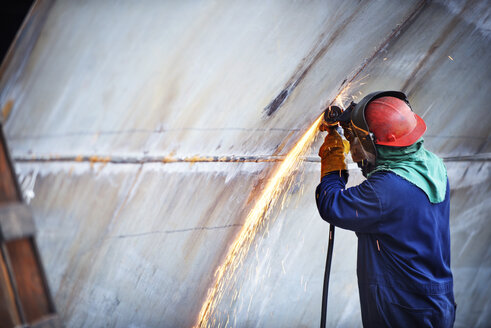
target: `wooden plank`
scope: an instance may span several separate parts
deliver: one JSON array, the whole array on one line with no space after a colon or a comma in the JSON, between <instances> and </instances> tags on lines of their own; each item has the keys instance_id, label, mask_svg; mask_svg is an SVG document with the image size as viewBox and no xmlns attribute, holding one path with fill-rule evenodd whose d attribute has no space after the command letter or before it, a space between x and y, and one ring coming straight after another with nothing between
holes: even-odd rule
<instances>
[{"instance_id":1,"label":"wooden plank","mask_svg":"<svg viewBox=\"0 0 491 328\"><path fill-rule=\"evenodd\" d=\"M53 313L41 266L36 254L32 238L27 238L10 241L5 243L18 294L24 315L28 323L33 323L41 319L42 317Z\"/></svg>"},{"instance_id":2,"label":"wooden plank","mask_svg":"<svg viewBox=\"0 0 491 328\"><path fill-rule=\"evenodd\" d=\"M0 253L0 327L13 327L21 324L21 321L19 317L18 312L17 306L15 302L15 298L7 268L4 257Z\"/></svg>"},{"instance_id":3,"label":"wooden plank","mask_svg":"<svg viewBox=\"0 0 491 328\"><path fill-rule=\"evenodd\" d=\"M20 191L18 189L16 180L13 172L13 168L9 157L8 150L3 133L2 128L0 123L0 189L0 204L10 202L21 201Z\"/></svg>"},{"instance_id":4,"label":"wooden plank","mask_svg":"<svg viewBox=\"0 0 491 328\"><path fill-rule=\"evenodd\" d=\"M32 217L32 213L28 205L21 203L12 203L8 204L0 205L0 241L2 240L6 241L14 239L18 239L33 236L35 233L35 225Z\"/></svg>"}]
</instances>

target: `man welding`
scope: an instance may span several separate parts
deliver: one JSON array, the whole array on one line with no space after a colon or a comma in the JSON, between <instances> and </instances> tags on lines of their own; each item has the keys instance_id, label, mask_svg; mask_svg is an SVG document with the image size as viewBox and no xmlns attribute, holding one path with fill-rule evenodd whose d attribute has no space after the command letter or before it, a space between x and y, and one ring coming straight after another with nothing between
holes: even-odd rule
<instances>
[{"instance_id":1,"label":"man welding","mask_svg":"<svg viewBox=\"0 0 491 328\"><path fill-rule=\"evenodd\" d=\"M321 159L321 182L316 190L317 207L322 218L337 227L354 231L358 238L357 272L363 327L452 327L455 319L455 309L452 272L450 268L449 191L446 169L441 159L424 148L422 136L426 129L424 121L412 111L405 94L396 90L370 93L357 104L352 103L340 116L331 121L332 126L340 123L349 142L353 161L358 163L366 180L357 186L345 189L348 173L344 158L344 143L338 131L323 124L328 133L319 151Z\"/></svg>"}]
</instances>

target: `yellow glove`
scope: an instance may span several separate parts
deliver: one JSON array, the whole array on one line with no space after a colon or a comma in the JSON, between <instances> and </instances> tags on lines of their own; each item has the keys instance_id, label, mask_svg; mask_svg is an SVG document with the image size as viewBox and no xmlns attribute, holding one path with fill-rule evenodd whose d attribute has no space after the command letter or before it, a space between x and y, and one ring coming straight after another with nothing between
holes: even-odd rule
<instances>
[{"instance_id":1,"label":"yellow glove","mask_svg":"<svg viewBox=\"0 0 491 328\"><path fill-rule=\"evenodd\" d=\"M324 142L319 150L319 155L321 158L321 179L326 175L331 172L343 170L347 169L345 162L344 151L345 153L345 144L342 138L338 132L333 128L328 129L328 134L325 138Z\"/></svg>"}]
</instances>

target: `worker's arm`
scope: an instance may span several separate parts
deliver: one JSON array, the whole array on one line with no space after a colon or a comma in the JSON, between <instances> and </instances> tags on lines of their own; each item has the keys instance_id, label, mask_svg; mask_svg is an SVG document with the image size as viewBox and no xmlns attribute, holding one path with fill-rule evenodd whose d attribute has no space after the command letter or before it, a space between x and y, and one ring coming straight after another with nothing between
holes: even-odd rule
<instances>
[{"instance_id":1,"label":"worker's arm","mask_svg":"<svg viewBox=\"0 0 491 328\"><path fill-rule=\"evenodd\" d=\"M338 227L358 232L377 232L378 226L382 219L382 210L380 202L376 192L377 178L370 179L355 187L345 189L348 176L346 171L328 173L322 179L316 190L316 200L318 209L321 216L324 220Z\"/></svg>"},{"instance_id":2,"label":"worker's arm","mask_svg":"<svg viewBox=\"0 0 491 328\"><path fill-rule=\"evenodd\" d=\"M317 188L316 193L316 198L318 209L322 218L328 222L333 224L341 228L352 230L356 232L376 232L378 225L381 220L382 212L381 205L376 193L374 184L378 183L378 178L373 176L368 180L357 186L345 190L348 175L344 158L344 144L340 135L335 129L331 128L326 136L322 145L319 150L319 155L321 158L321 182Z\"/></svg>"}]
</instances>

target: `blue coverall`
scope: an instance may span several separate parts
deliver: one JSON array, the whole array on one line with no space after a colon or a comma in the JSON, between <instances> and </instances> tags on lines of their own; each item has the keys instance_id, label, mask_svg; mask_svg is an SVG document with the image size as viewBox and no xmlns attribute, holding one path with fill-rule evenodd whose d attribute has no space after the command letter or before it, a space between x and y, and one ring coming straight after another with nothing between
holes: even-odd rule
<instances>
[{"instance_id":1,"label":"blue coverall","mask_svg":"<svg viewBox=\"0 0 491 328\"><path fill-rule=\"evenodd\" d=\"M358 238L357 272L363 327L452 327L455 319L455 305L453 291L453 281L450 265L449 196L448 179L445 200L437 204L432 204L425 193L415 185L392 172L380 171L373 174L365 181L357 186L345 189L348 174L344 171L329 174L323 178L316 190L316 199L321 218L337 227L354 231Z\"/></svg>"}]
</instances>

